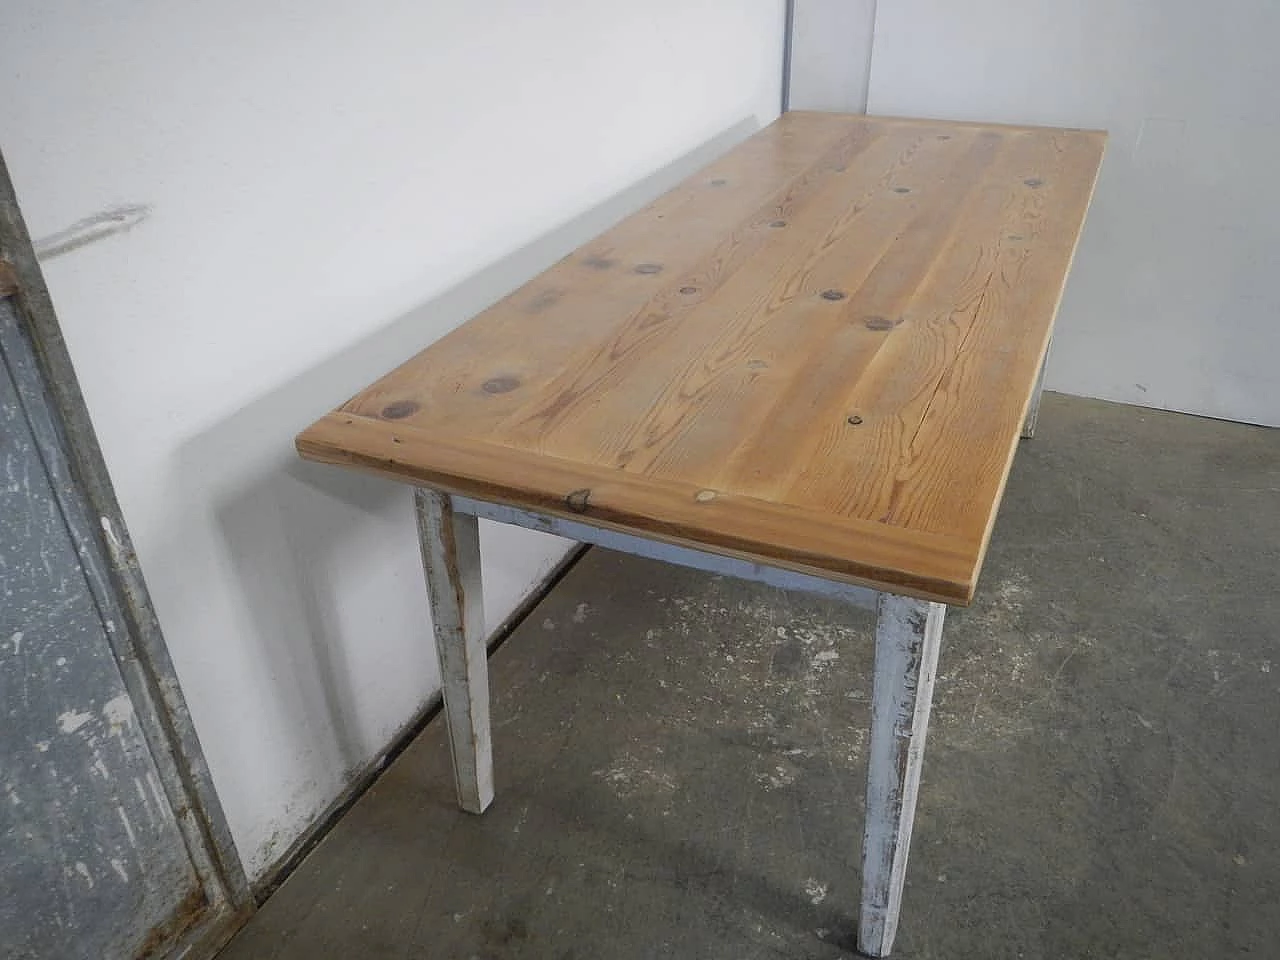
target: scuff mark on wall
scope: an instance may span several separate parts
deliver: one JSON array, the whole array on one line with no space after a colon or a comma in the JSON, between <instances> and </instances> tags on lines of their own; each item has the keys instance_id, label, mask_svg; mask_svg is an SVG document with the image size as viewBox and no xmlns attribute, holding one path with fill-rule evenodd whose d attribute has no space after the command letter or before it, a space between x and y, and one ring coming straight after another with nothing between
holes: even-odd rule
<instances>
[{"instance_id":1,"label":"scuff mark on wall","mask_svg":"<svg viewBox=\"0 0 1280 960\"><path fill-rule=\"evenodd\" d=\"M127 204L108 208L77 221L65 228L34 241L34 247L37 257L44 262L111 236L128 232L148 219L152 211L151 205L143 204Z\"/></svg>"}]
</instances>

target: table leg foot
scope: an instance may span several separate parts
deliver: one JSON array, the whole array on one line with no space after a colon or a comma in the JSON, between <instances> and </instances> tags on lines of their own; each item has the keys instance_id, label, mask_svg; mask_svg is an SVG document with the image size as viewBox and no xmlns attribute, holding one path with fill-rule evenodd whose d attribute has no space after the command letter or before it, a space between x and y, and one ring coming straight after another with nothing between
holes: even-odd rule
<instances>
[{"instance_id":1,"label":"table leg foot","mask_svg":"<svg viewBox=\"0 0 1280 960\"><path fill-rule=\"evenodd\" d=\"M878 606L871 731L862 868L862 895L858 943L860 952L876 958L889 955L897 929L945 609L945 605L882 593Z\"/></svg>"},{"instance_id":2,"label":"table leg foot","mask_svg":"<svg viewBox=\"0 0 1280 960\"><path fill-rule=\"evenodd\" d=\"M1028 409L1024 419L1021 435L1022 439L1030 439L1034 437L1037 425L1039 408L1042 396L1049 353L1052 346L1052 339L1051 339L1042 362Z\"/></svg>"},{"instance_id":3,"label":"table leg foot","mask_svg":"<svg viewBox=\"0 0 1280 960\"><path fill-rule=\"evenodd\" d=\"M459 806L467 812L481 814L494 798L486 644L484 631L478 522L475 517L454 512L449 495L420 487L415 490L415 507L440 668L442 689Z\"/></svg>"}]
</instances>

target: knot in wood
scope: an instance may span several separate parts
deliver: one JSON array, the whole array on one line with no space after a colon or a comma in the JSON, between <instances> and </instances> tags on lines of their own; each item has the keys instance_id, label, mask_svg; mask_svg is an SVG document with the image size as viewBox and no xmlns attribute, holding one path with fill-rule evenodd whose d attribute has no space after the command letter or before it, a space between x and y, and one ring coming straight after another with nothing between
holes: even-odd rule
<instances>
[{"instance_id":1,"label":"knot in wood","mask_svg":"<svg viewBox=\"0 0 1280 960\"><path fill-rule=\"evenodd\" d=\"M869 316L864 320L864 324L867 329L875 331L887 331L901 324L902 318L893 319L881 316Z\"/></svg>"},{"instance_id":2,"label":"knot in wood","mask_svg":"<svg viewBox=\"0 0 1280 960\"><path fill-rule=\"evenodd\" d=\"M381 416L385 419L389 419L393 420L406 418L417 412L420 408L416 402L405 400L401 400L389 404L382 409Z\"/></svg>"},{"instance_id":3,"label":"knot in wood","mask_svg":"<svg viewBox=\"0 0 1280 960\"><path fill-rule=\"evenodd\" d=\"M482 389L485 393L492 394L501 394L512 391L518 387L520 383L519 379L513 376L506 375L491 378L482 384Z\"/></svg>"}]
</instances>

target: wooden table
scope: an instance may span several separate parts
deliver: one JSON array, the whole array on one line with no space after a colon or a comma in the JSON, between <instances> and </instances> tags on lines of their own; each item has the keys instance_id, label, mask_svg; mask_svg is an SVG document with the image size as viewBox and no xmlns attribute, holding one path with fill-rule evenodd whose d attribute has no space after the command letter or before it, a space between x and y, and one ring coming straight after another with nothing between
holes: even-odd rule
<instances>
[{"instance_id":1,"label":"wooden table","mask_svg":"<svg viewBox=\"0 0 1280 960\"><path fill-rule=\"evenodd\" d=\"M301 433L296 444L304 458L364 468L414 485L460 805L479 814L494 797L477 516L538 529L617 549L796 589L833 593L877 610L859 946L874 957L889 954L897 924L945 606L970 603L1017 442L1032 431L1053 320L1101 160L1106 135L1100 132L790 112L709 166L457 329Z\"/></svg>"}]
</instances>

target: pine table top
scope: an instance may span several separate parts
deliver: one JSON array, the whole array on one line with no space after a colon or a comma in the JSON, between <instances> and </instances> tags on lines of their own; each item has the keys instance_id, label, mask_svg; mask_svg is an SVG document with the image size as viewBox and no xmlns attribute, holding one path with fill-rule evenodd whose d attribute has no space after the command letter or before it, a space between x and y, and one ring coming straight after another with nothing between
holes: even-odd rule
<instances>
[{"instance_id":1,"label":"pine table top","mask_svg":"<svg viewBox=\"0 0 1280 960\"><path fill-rule=\"evenodd\" d=\"M308 459L352 465L406 481L714 552L948 603L970 602L1101 161L1106 136L1102 132L796 112L788 114L424 350L300 434L297 449Z\"/></svg>"}]
</instances>

